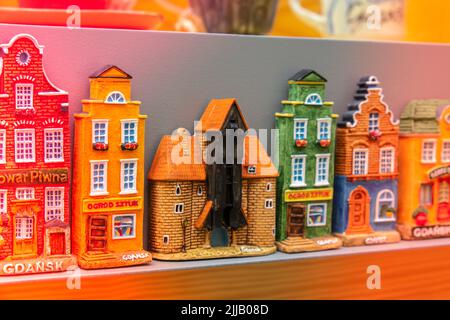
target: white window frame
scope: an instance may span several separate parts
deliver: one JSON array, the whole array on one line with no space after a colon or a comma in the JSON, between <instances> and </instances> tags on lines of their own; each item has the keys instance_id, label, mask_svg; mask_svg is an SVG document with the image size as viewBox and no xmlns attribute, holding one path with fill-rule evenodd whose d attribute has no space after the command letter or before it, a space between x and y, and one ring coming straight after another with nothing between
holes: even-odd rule
<instances>
[{"instance_id":1,"label":"white window frame","mask_svg":"<svg viewBox=\"0 0 450 320\"><path fill-rule=\"evenodd\" d=\"M265 209L273 209L273 199L265 199Z\"/></svg>"},{"instance_id":2,"label":"white window frame","mask_svg":"<svg viewBox=\"0 0 450 320\"><path fill-rule=\"evenodd\" d=\"M14 231L15 239L22 240L24 240L33 239L34 235L34 219L33 217L21 216L17 217L16 215L15 220L15 229ZM23 221L27 221L24 223L17 224L18 220ZM28 222L31 222L31 228L29 227ZM20 232L17 231L20 230Z\"/></svg>"},{"instance_id":3,"label":"white window frame","mask_svg":"<svg viewBox=\"0 0 450 320\"><path fill-rule=\"evenodd\" d=\"M4 189L1 189L0 192L0 201L1 199L2 196L4 200L3 199L4 203L3 204L0 202L0 214L7 214L8 209L7 211L8 200L7 202L8 194L8 190Z\"/></svg>"},{"instance_id":4,"label":"white window frame","mask_svg":"<svg viewBox=\"0 0 450 320\"><path fill-rule=\"evenodd\" d=\"M63 128L47 128L49 129L44 129L44 162L48 163L63 162L64 162L64 132ZM55 140L52 141L52 144L53 156L50 160L48 157L48 153L47 138L47 133L55 133L58 132L61 134L61 142L60 140L61 146L61 157L59 158L55 158L54 155L55 145L54 147Z\"/></svg>"},{"instance_id":5,"label":"white window frame","mask_svg":"<svg viewBox=\"0 0 450 320\"><path fill-rule=\"evenodd\" d=\"M327 222L327 203L311 203L307 205L307 213L306 217L307 221L307 226L310 227L319 227L326 226ZM310 220L309 218L311 206L315 206L318 205L324 206L324 217L323 222L322 222L319 224L310 224L309 220Z\"/></svg>"},{"instance_id":6,"label":"white window frame","mask_svg":"<svg viewBox=\"0 0 450 320\"><path fill-rule=\"evenodd\" d=\"M137 143L138 141L138 120L136 119L123 119L125 120L121 120L121 142L122 144L125 143L125 133L124 135L125 129L125 125L131 123L135 124L135 138L134 143Z\"/></svg>"},{"instance_id":7,"label":"white window frame","mask_svg":"<svg viewBox=\"0 0 450 320\"><path fill-rule=\"evenodd\" d=\"M321 96L317 93L311 93L310 95L309 93L305 99L305 105L314 105L318 106L323 105L323 101ZM311 97L319 97L318 102L314 102L312 103L307 101L313 98Z\"/></svg>"},{"instance_id":8,"label":"white window frame","mask_svg":"<svg viewBox=\"0 0 450 320\"><path fill-rule=\"evenodd\" d=\"M380 121L379 123L380 117L380 113L378 112L370 112L369 114L368 127L368 131L370 132L375 131L379 131L380 129ZM372 115L375 114L377 115L376 119L371 119L371 115ZM376 129L375 127L376 125Z\"/></svg>"},{"instance_id":9,"label":"white window frame","mask_svg":"<svg viewBox=\"0 0 450 320\"><path fill-rule=\"evenodd\" d=\"M184 212L184 203L176 203L174 206L174 213L177 214L183 214ZM176 210L179 208L181 208L181 210Z\"/></svg>"},{"instance_id":10,"label":"white window frame","mask_svg":"<svg viewBox=\"0 0 450 320\"><path fill-rule=\"evenodd\" d=\"M366 175L368 174L369 154L369 149L367 148L354 148L352 152L352 175L359 176ZM366 155L366 159L364 167L364 173L360 173L356 174L355 171L355 165L356 161L355 156L357 152L364 152Z\"/></svg>"},{"instance_id":11,"label":"white window frame","mask_svg":"<svg viewBox=\"0 0 450 320\"><path fill-rule=\"evenodd\" d=\"M421 183L419 187L419 204L423 206L432 206L434 202L435 199L434 198L433 191L434 193L434 188L433 184L429 183ZM423 190L423 186L425 186L429 187L430 193L429 195L430 197L428 202L426 202L422 201L424 197L424 195L422 191Z\"/></svg>"},{"instance_id":12,"label":"white window frame","mask_svg":"<svg viewBox=\"0 0 450 320\"><path fill-rule=\"evenodd\" d=\"M306 169L307 155L292 155L291 158L291 187L303 187L307 186L305 179L306 177ZM294 182L294 167L295 159L303 159L303 168L302 175L301 177L303 182Z\"/></svg>"},{"instance_id":13,"label":"white window frame","mask_svg":"<svg viewBox=\"0 0 450 320\"><path fill-rule=\"evenodd\" d=\"M121 190L118 194L134 194L138 192L137 187L137 177L138 163L138 159L122 159L120 160L121 166L121 170L120 175L121 181L120 179L121 186ZM125 181L124 180L124 168L125 164L134 164L134 177L133 175L134 180L133 181L134 189L125 189L124 186Z\"/></svg>"},{"instance_id":14,"label":"white window frame","mask_svg":"<svg viewBox=\"0 0 450 320\"><path fill-rule=\"evenodd\" d=\"M330 166L330 159L331 155L329 154L316 154L316 163L315 182L315 186L329 186L330 184L329 180ZM326 181L319 181L319 159L326 159L326 163L327 165L326 170L326 174L327 178Z\"/></svg>"},{"instance_id":15,"label":"white window frame","mask_svg":"<svg viewBox=\"0 0 450 320\"><path fill-rule=\"evenodd\" d=\"M175 194L176 196L180 196L182 194L182 190L180 185L178 183L175 187Z\"/></svg>"},{"instance_id":16,"label":"white window frame","mask_svg":"<svg viewBox=\"0 0 450 320\"><path fill-rule=\"evenodd\" d=\"M295 118L294 120L294 124L293 137L294 141L299 140L306 140L308 135L308 119L304 118ZM304 137L302 138L297 138L297 124L304 124L305 130Z\"/></svg>"},{"instance_id":17,"label":"white window frame","mask_svg":"<svg viewBox=\"0 0 450 320\"><path fill-rule=\"evenodd\" d=\"M253 166L248 166L247 172L249 173L247 174L256 174L256 166L252 165Z\"/></svg>"},{"instance_id":18,"label":"white window frame","mask_svg":"<svg viewBox=\"0 0 450 320\"><path fill-rule=\"evenodd\" d=\"M35 188L31 187L23 187L19 188L16 188L16 199L19 200L34 200L35 198ZM31 193L31 197L30 198L22 197L18 194L21 192L23 192L24 195L27 194L28 191L30 195Z\"/></svg>"},{"instance_id":19,"label":"white window frame","mask_svg":"<svg viewBox=\"0 0 450 320\"><path fill-rule=\"evenodd\" d=\"M332 120L329 118L320 118L322 119L317 119L317 140L331 140L331 128ZM328 132L328 138L326 139L321 139L320 136L320 126L322 123L326 123L327 124Z\"/></svg>"},{"instance_id":20,"label":"white window frame","mask_svg":"<svg viewBox=\"0 0 450 320\"><path fill-rule=\"evenodd\" d=\"M266 192L270 192L272 189L272 183L266 183Z\"/></svg>"},{"instance_id":21,"label":"white window frame","mask_svg":"<svg viewBox=\"0 0 450 320\"><path fill-rule=\"evenodd\" d=\"M436 161L436 157L437 143L437 139L424 139L423 141L422 139L421 150L421 163L428 164L437 162ZM431 160L425 159L424 161L424 147L426 143L433 143L432 155L432 159Z\"/></svg>"},{"instance_id":22,"label":"white window frame","mask_svg":"<svg viewBox=\"0 0 450 320\"><path fill-rule=\"evenodd\" d=\"M391 147L384 147L380 148L379 155L379 173L382 174L390 174L394 173L395 169L395 158L396 160L395 148L390 146ZM390 170L387 172L382 172L383 166L383 151L389 151L390 149L392 157L391 159L391 163Z\"/></svg>"},{"instance_id":23,"label":"white window frame","mask_svg":"<svg viewBox=\"0 0 450 320\"><path fill-rule=\"evenodd\" d=\"M108 188L108 164L109 160L91 160L90 163L90 191L90 195L93 196L109 195ZM104 173L105 171L104 177L104 181L103 183L105 187L104 190L98 191L94 191L93 173L94 169L94 165L96 165L97 164L104 164Z\"/></svg>"},{"instance_id":24,"label":"white window frame","mask_svg":"<svg viewBox=\"0 0 450 320\"><path fill-rule=\"evenodd\" d=\"M26 129L15 129L15 139L14 143L15 147L15 162L18 163L32 163L36 161L36 144L35 129L31 129L30 128ZM17 150L18 152L18 144L17 137L18 133L32 133L32 142L31 140L32 146L32 159L20 159L19 160Z\"/></svg>"},{"instance_id":25,"label":"white window frame","mask_svg":"<svg viewBox=\"0 0 450 320\"><path fill-rule=\"evenodd\" d=\"M15 86L15 108L18 110L24 110L33 109L34 107L33 94L34 96L34 85L30 83L17 83ZM23 107L18 105L19 100L18 87L27 88L31 88L31 93L29 97L30 101L30 106ZM22 101L24 98L25 94L20 94Z\"/></svg>"},{"instance_id":26,"label":"white window frame","mask_svg":"<svg viewBox=\"0 0 450 320\"><path fill-rule=\"evenodd\" d=\"M445 149L444 147L446 143L449 144L449 148L450 146L450 139L443 139L442 144L441 157L441 161L444 163L449 163L450 161L450 148L447 149L447 157L445 157Z\"/></svg>"},{"instance_id":27,"label":"white window frame","mask_svg":"<svg viewBox=\"0 0 450 320\"><path fill-rule=\"evenodd\" d=\"M203 187L200 185L198 185L197 188L197 194L198 196L202 196L203 194Z\"/></svg>"},{"instance_id":28,"label":"white window frame","mask_svg":"<svg viewBox=\"0 0 450 320\"><path fill-rule=\"evenodd\" d=\"M5 164L6 162L6 130L4 129L0 129L0 164Z\"/></svg>"},{"instance_id":29,"label":"white window frame","mask_svg":"<svg viewBox=\"0 0 450 320\"><path fill-rule=\"evenodd\" d=\"M392 198L392 207L396 208L395 207L396 203L395 204L396 198L395 200L395 195L392 190L388 189L384 189L380 191L379 191L376 198L376 205L375 218L375 222L391 222L396 221L396 217L394 216L391 218L381 218L380 215L381 206L380 205L380 199L382 194L385 193L389 193Z\"/></svg>"},{"instance_id":30,"label":"white window frame","mask_svg":"<svg viewBox=\"0 0 450 320\"><path fill-rule=\"evenodd\" d=\"M98 124L105 124L105 144L108 144L109 128L109 120L107 119L94 119L96 120L92 120L92 143L98 143L96 142L95 125Z\"/></svg>"},{"instance_id":31,"label":"white window frame","mask_svg":"<svg viewBox=\"0 0 450 320\"><path fill-rule=\"evenodd\" d=\"M127 102L125 96L122 92L118 91L111 91L107 96L105 100L105 103L110 104L126 104ZM124 100L122 101L108 101L108 100L113 94L117 94Z\"/></svg>"},{"instance_id":32,"label":"white window frame","mask_svg":"<svg viewBox=\"0 0 450 320\"><path fill-rule=\"evenodd\" d=\"M64 208L65 204L64 200L65 188L63 187L47 187L44 192L44 196L45 216L45 222L50 221L49 218L49 211L54 210L60 210L60 212L59 217L55 216L52 220L56 218L57 219L61 221L64 221L64 216L65 212ZM47 202L48 193L46 193L50 191L54 191L53 192L57 191L61 193L61 197L59 201L61 203L60 206L48 206L48 200ZM55 198L53 201L56 202Z\"/></svg>"},{"instance_id":33,"label":"white window frame","mask_svg":"<svg viewBox=\"0 0 450 320\"><path fill-rule=\"evenodd\" d=\"M122 214L116 214L112 216L112 238L115 240L123 240L136 238L136 214L132 213L124 213ZM133 235L127 236L116 236L115 233L115 221L116 217L123 217L125 216L132 216L133 218Z\"/></svg>"}]
</instances>

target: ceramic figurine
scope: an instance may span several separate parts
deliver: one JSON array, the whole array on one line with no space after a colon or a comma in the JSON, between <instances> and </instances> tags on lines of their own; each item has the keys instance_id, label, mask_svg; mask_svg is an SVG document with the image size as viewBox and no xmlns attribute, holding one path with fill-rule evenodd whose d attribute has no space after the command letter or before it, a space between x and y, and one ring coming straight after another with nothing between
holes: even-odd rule
<instances>
[{"instance_id":1,"label":"ceramic figurine","mask_svg":"<svg viewBox=\"0 0 450 320\"><path fill-rule=\"evenodd\" d=\"M400 123L399 156L400 173L399 178L399 199L398 228L404 240L417 240L450 236L450 190L449 186L450 180L450 110L449 101L428 100L410 102L401 114Z\"/></svg>"},{"instance_id":2,"label":"ceramic figurine","mask_svg":"<svg viewBox=\"0 0 450 320\"><path fill-rule=\"evenodd\" d=\"M277 171L259 140L256 136L247 135L241 139L234 139L227 143L228 136L238 132L245 132L248 128L236 99L211 100L195 129L195 133L191 136L186 129L178 129L175 135L163 137L157 150L148 177L150 184L149 202L150 214L149 246L155 259L168 260L188 260L265 255L275 252L276 248L274 242L276 183ZM214 144L222 139L212 140L215 134L222 135L224 143Z\"/></svg>"},{"instance_id":3,"label":"ceramic figurine","mask_svg":"<svg viewBox=\"0 0 450 320\"><path fill-rule=\"evenodd\" d=\"M76 259L71 254L71 238L69 201L70 171L71 167L68 93L54 86L46 76L43 66L43 48L32 35L20 34L11 39L10 43L1 45L0 70L0 154L0 275L11 275L63 271L76 265Z\"/></svg>"},{"instance_id":4,"label":"ceramic figurine","mask_svg":"<svg viewBox=\"0 0 450 320\"><path fill-rule=\"evenodd\" d=\"M90 78L90 100L82 100L83 112L75 115L74 165L73 180L73 251L78 257L79 266L86 269L108 268L143 264L151 262L151 254L143 249L143 232L144 156L145 144L144 139L146 115L140 115L140 102L131 100L131 76L115 66L110 66Z\"/></svg>"},{"instance_id":5,"label":"ceramic figurine","mask_svg":"<svg viewBox=\"0 0 450 320\"><path fill-rule=\"evenodd\" d=\"M326 79L314 71L305 69L294 75L289 81L289 99L282 102L282 112L276 114L276 127L279 131L278 151L280 174L277 183L278 192L277 205L277 228L276 237L278 250L289 253L333 249L339 248L342 244L340 239L332 235L332 208L334 169L335 137L336 122L338 116L332 112L333 103L324 101Z\"/></svg>"},{"instance_id":6,"label":"ceramic figurine","mask_svg":"<svg viewBox=\"0 0 450 320\"><path fill-rule=\"evenodd\" d=\"M370 76L361 78L353 102L348 107L341 120L336 131L335 187L333 213L333 232L342 239L344 246L353 246L390 243L400 241L400 236L396 229L398 162L399 121L394 120L394 116L388 105L383 100L382 90L376 77Z\"/></svg>"}]
</instances>

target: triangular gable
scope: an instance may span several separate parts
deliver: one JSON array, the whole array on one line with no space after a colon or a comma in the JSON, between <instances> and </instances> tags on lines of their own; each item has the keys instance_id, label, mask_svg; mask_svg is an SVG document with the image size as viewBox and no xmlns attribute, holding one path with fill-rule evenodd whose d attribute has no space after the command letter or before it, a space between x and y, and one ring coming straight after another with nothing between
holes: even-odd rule
<instances>
[{"instance_id":1,"label":"triangular gable","mask_svg":"<svg viewBox=\"0 0 450 320\"><path fill-rule=\"evenodd\" d=\"M229 99L212 99L208 105L205 111L199 121L195 129L196 132L216 131L220 131L222 130L230 112L235 107L241 120L244 125L244 130L248 130L248 126L245 119L242 114L241 109L234 97Z\"/></svg>"},{"instance_id":2,"label":"triangular gable","mask_svg":"<svg viewBox=\"0 0 450 320\"><path fill-rule=\"evenodd\" d=\"M107 67L103 69L98 73L90 77L93 78L111 78L128 79L132 79L132 76L127 73L118 67L116 66L107 66Z\"/></svg>"},{"instance_id":3,"label":"triangular gable","mask_svg":"<svg viewBox=\"0 0 450 320\"><path fill-rule=\"evenodd\" d=\"M325 78L315 71L310 69L303 69L290 78L290 81L313 82L327 82L327 79Z\"/></svg>"}]
</instances>

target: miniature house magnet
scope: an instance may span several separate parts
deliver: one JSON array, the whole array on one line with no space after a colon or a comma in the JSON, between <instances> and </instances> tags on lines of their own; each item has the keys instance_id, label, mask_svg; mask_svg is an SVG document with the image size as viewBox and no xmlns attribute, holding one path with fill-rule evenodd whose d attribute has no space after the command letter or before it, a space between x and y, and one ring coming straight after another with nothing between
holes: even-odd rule
<instances>
[{"instance_id":1,"label":"miniature house magnet","mask_svg":"<svg viewBox=\"0 0 450 320\"><path fill-rule=\"evenodd\" d=\"M82 100L83 112L75 115L74 169L73 176L73 251L78 257L79 266L86 269L106 268L143 264L151 262L151 254L143 249L143 230L144 154L145 147L144 136L146 116L140 114L140 102L131 100L131 81L132 77L117 67L111 66L90 78L90 100Z\"/></svg>"},{"instance_id":2,"label":"miniature house magnet","mask_svg":"<svg viewBox=\"0 0 450 320\"><path fill-rule=\"evenodd\" d=\"M333 214L333 232L342 239L344 246L352 246L391 243L400 241L400 236L396 229L397 193L398 163L397 159L399 124L389 107L383 100L382 90L376 77L370 76L361 78L353 101L344 113L336 131L336 156L335 165L336 169Z\"/></svg>"},{"instance_id":3,"label":"miniature house magnet","mask_svg":"<svg viewBox=\"0 0 450 320\"><path fill-rule=\"evenodd\" d=\"M39 45L35 37L25 34L19 34L11 39L10 43L0 45L1 50L0 63L1 70L0 87L0 170L0 275L10 275L62 271L76 265L76 259L71 254L69 196L71 158L70 153L70 136L68 106L68 93L54 86L47 78L42 63L44 46Z\"/></svg>"},{"instance_id":4,"label":"miniature house magnet","mask_svg":"<svg viewBox=\"0 0 450 320\"><path fill-rule=\"evenodd\" d=\"M449 186L450 180L450 108L447 101L431 100L417 100L409 103L401 114L400 125L399 156L399 164L400 168L399 183L398 229L403 239L408 240L417 240L450 236L450 190Z\"/></svg>"},{"instance_id":5,"label":"miniature house magnet","mask_svg":"<svg viewBox=\"0 0 450 320\"><path fill-rule=\"evenodd\" d=\"M333 236L331 228L334 168L335 132L337 117L332 111L333 102L324 102L325 84L327 80L314 71L305 69L294 75L289 81L289 99L282 102L283 106L282 112L276 114L276 127L279 131L278 155L279 159L280 175L277 182L278 193L277 206L277 231L276 236L278 249L289 253L322 250L339 248L342 244L340 239Z\"/></svg>"},{"instance_id":6,"label":"miniature house magnet","mask_svg":"<svg viewBox=\"0 0 450 320\"><path fill-rule=\"evenodd\" d=\"M178 129L175 135L163 137L157 150L148 177L150 184L150 216L149 245L154 259L169 260L189 260L264 255L275 252L276 248L274 242L276 183L277 171L259 140L256 136L247 135L242 140L238 138L226 143L228 135L240 131L245 132L248 128L236 99L213 99L209 104L195 128L195 133L192 137L186 129ZM224 137L213 141L224 141L210 152L212 144L209 134ZM242 155L238 150L245 150ZM229 153L234 156L228 158Z\"/></svg>"}]
</instances>

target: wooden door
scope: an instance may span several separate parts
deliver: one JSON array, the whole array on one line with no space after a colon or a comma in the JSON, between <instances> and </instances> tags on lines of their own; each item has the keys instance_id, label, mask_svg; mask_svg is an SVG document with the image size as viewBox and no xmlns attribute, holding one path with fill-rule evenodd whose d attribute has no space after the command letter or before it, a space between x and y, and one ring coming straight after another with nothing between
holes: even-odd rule
<instances>
[{"instance_id":1,"label":"wooden door","mask_svg":"<svg viewBox=\"0 0 450 320\"><path fill-rule=\"evenodd\" d=\"M89 217L88 232L88 251L106 251L107 239L107 216L102 216L96 215Z\"/></svg>"},{"instance_id":2,"label":"wooden door","mask_svg":"<svg viewBox=\"0 0 450 320\"><path fill-rule=\"evenodd\" d=\"M63 232L56 232L50 234L50 247L51 255L64 255L66 252L65 233Z\"/></svg>"},{"instance_id":3,"label":"wooden door","mask_svg":"<svg viewBox=\"0 0 450 320\"><path fill-rule=\"evenodd\" d=\"M367 233L371 232L370 221L370 198L368 192L365 188L359 186L350 194L349 203L349 219L347 232L348 234L355 233Z\"/></svg>"},{"instance_id":4,"label":"wooden door","mask_svg":"<svg viewBox=\"0 0 450 320\"><path fill-rule=\"evenodd\" d=\"M14 255L35 255L37 246L36 245L35 222L34 217L30 216L15 217L15 233L14 244Z\"/></svg>"},{"instance_id":5,"label":"wooden door","mask_svg":"<svg viewBox=\"0 0 450 320\"><path fill-rule=\"evenodd\" d=\"M304 234L305 211L305 206L302 204L294 204L292 205L288 205L288 236L291 237L302 237Z\"/></svg>"}]
</instances>

